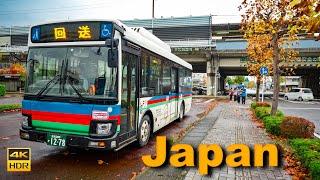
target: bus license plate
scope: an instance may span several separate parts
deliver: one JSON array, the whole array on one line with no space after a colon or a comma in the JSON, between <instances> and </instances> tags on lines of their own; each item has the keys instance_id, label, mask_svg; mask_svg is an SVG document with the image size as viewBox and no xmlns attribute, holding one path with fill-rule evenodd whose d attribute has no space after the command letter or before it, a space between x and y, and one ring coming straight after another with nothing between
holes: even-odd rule
<instances>
[{"instance_id":1,"label":"bus license plate","mask_svg":"<svg viewBox=\"0 0 320 180\"><path fill-rule=\"evenodd\" d=\"M48 133L47 140L47 144L53 146L58 146L62 147L66 146L66 137L65 135L49 134Z\"/></svg>"}]
</instances>

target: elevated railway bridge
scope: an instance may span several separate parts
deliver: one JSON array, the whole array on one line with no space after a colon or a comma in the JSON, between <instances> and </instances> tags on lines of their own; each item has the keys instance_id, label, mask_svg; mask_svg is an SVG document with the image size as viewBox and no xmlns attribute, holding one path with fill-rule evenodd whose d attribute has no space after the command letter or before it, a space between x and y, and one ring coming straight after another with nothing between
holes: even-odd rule
<instances>
[{"instance_id":1,"label":"elevated railway bridge","mask_svg":"<svg viewBox=\"0 0 320 180\"><path fill-rule=\"evenodd\" d=\"M192 16L188 17L178 17L151 19L138 19L121 21L131 27L143 27L151 31L158 37L170 45L173 52L193 65L194 73L207 73L207 79L208 95L215 95L216 92L224 89L224 81L227 76L240 75L247 75L246 66L247 55L246 50L247 42L243 39L239 30L241 25L237 23L221 24L216 24L213 16ZM320 42L313 39L302 37L294 48L298 50L300 56L299 61L295 61L295 75L302 77L302 87L311 87L316 97L320 97L320 69L316 66L320 64ZM0 53L17 52L25 52L27 39L28 27L14 27L12 28L0 28Z\"/></svg>"},{"instance_id":2,"label":"elevated railway bridge","mask_svg":"<svg viewBox=\"0 0 320 180\"><path fill-rule=\"evenodd\" d=\"M216 92L224 89L224 81L227 76L242 75L248 75L246 67L248 57L246 51L247 42L241 36L239 23L227 24L216 24L213 16L199 16L195 17L167 18L136 20L123 21L129 26L141 26L148 29L161 39L171 46L173 52L193 65L193 73L207 73L207 79L208 95L215 95ZM320 98L320 69L316 66L320 64L320 42L302 36L298 43L293 48L299 51L299 58L295 63L295 76L301 76L302 82L302 86L311 88L316 96Z\"/></svg>"}]
</instances>

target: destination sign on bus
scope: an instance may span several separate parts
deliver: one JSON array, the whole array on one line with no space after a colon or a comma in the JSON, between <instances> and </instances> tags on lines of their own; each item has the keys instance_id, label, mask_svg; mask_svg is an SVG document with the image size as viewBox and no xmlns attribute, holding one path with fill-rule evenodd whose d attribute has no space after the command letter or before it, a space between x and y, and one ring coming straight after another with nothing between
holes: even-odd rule
<instances>
[{"instance_id":1,"label":"destination sign on bus","mask_svg":"<svg viewBox=\"0 0 320 180\"><path fill-rule=\"evenodd\" d=\"M95 41L104 40L112 37L113 31L113 24L110 22L69 22L67 23L60 23L41 25L32 27L31 32L31 42L36 43L59 42L87 41Z\"/></svg>"}]
</instances>

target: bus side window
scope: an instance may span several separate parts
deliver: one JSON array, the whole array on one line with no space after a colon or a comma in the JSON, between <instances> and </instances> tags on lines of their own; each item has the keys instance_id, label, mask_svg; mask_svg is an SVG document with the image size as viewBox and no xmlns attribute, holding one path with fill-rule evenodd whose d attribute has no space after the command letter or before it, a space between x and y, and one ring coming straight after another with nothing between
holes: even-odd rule
<instances>
[{"instance_id":1,"label":"bus side window","mask_svg":"<svg viewBox=\"0 0 320 180\"><path fill-rule=\"evenodd\" d=\"M179 87L179 92L185 92L186 82L185 72L184 68L180 67L179 70L179 85L180 89Z\"/></svg>"},{"instance_id":2,"label":"bus side window","mask_svg":"<svg viewBox=\"0 0 320 180\"><path fill-rule=\"evenodd\" d=\"M147 53L143 52L141 58L141 93L142 97L145 97L149 95L149 91L150 75L150 64L149 55L148 57Z\"/></svg>"},{"instance_id":3,"label":"bus side window","mask_svg":"<svg viewBox=\"0 0 320 180\"><path fill-rule=\"evenodd\" d=\"M150 66L150 83L149 90L150 96L160 95L162 94L162 90L161 85L162 84L161 79L161 61L160 59L155 57L151 57Z\"/></svg>"},{"instance_id":4,"label":"bus side window","mask_svg":"<svg viewBox=\"0 0 320 180\"><path fill-rule=\"evenodd\" d=\"M169 93L171 90L171 67L166 63L164 64L163 65L163 77L162 81L163 83L162 82L163 88L163 95L169 95Z\"/></svg>"}]
</instances>

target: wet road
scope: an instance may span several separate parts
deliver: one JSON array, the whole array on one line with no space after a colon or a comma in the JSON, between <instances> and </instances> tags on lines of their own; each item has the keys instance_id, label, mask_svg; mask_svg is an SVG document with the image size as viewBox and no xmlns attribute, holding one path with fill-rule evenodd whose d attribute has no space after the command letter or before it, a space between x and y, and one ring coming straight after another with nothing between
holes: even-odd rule
<instances>
[{"instance_id":1,"label":"wet road","mask_svg":"<svg viewBox=\"0 0 320 180\"><path fill-rule=\"evenodd\" d=\"M117 152L107 151L88 151L84 150L70 151L64 148L50 147L45 144L21 140L18 134L18 130L20 126L20 121L21 117L20 113L8 113L4 114L0 114L0 179L130 179L145 168L141 159L141 155L153 153L155 144L155 135L146 147L141 148L131 145ZM165 135L169 137L177 138L184 132L186 128L191 126L195 121L199 119L199 114L203 115L205 110L210 106L216 104L207 100L209 99L194 99L192 109L186 116L182 122L174 122L158 132L156 135ZM32 152L32 171L28 173L10 173L6 172L6 147L30 147Z\"/></svg>"}]
</instances>

